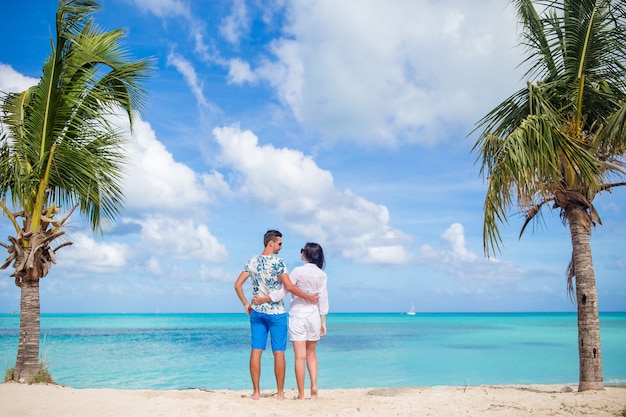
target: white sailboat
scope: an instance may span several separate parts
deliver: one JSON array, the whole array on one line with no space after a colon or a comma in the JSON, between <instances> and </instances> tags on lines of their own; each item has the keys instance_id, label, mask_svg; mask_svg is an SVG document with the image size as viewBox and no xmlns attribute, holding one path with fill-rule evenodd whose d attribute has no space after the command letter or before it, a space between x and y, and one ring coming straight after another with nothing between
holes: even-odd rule
<instances>
[{"instance_id":1,"label":"white sailboat","mask_svg":"<svg viewBox=\"0 0 626 417\"><path fill-rule=\"evenodd\" d=\"M417 314L415 312L414 303L411 303L411 309L405 314L409 315L413 315Z\"/></svg>"}]
</instances>

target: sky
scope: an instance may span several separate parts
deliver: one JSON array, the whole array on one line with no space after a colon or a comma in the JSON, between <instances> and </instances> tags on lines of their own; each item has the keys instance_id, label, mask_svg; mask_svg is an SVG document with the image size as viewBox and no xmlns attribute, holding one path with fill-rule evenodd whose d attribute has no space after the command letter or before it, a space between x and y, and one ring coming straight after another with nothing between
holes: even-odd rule
<instances>
[{"instance_id":1,"label":"sky","mask_svg":"<svg viewBox=\"0 0 626 417\"><path fill-rule=\"evenodd\" d=\"M68 222L64 239L75 244L57 251L58 262L40 284L41 313L203 313L244 311L232 287L247 259L262 252L264 232L276 228L284 234L281 254L290 270L301 264L299 249L308 241L320 243L325 250L331 312L405 312L414 304L416 312L516 312L577 311L566 291L566 270L571 254L570 236L557 211L544 210L543 220L519 237L523 219L513 210L501 230L505 246L496 257L486 257L482 249L483 209L486 187L472 148L478 137L474 129L479 119L529 81L520 65L526 56L519 44L519 27L512 4L501 0L385 0L208 0L103 0L94 20L104 29L126 29L125 44L136 58L153 57L156 69L145 85L148 94L145 109L128 135L124 207L114 227L101 235L93 235L86 220L75 213ZM56 0L34 0L5 4L0 33L0 91L22 91L38 81L54 32ZM594 200L603 222L591 234L600 311L626 311L626 263L623 246L626 235L626 190L617 189ZM18 312L20 294L8 270L0 271L0 312ZM0 218L0 238L14 233L6 215Z\"/></svg>"}]
</instances>

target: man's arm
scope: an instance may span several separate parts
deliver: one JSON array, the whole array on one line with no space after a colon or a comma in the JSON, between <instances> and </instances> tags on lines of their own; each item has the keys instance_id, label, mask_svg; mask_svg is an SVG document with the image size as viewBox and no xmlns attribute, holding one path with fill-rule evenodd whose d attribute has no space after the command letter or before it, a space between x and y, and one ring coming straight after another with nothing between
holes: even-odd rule
<instances>
[{"instance_id":1,"label":"man's arm","mask_svg":"<svg viewBox=\"0 0 626 417\"><path fill-rule=\"evenodd\" d=\"M318 294L306 293L292 283L287 273L280 274L278 277L282 282L285 289L293 294L306 300L313 304L317 303L318 298Z\"/></svg>"},{"instance_id":2,"label":"man's arm","mask_svg":"<svg viewBox=\"0 0 626 417\"><path fill-rule=\"evenodd\" d=\"M280 289L274 290L269 293L271 294L266 296L258 295L254 296L251 301L255 305L271 302L277 302L283 299L289 293L283 285Z\"/></svg>"},{"instance_id":3,"label":"man's arm","mask_svg":"<svg viewBox=\"0 0 626 417\"><path fill-rule=\"evenodd\" d=\"M244 293L243 289L243 285L250 275L248 272L242 271L236 281L234 286L236 293L238 297L242 303L245 309L247 314L250 315L252 308L249 303Z\"/></svg>"}]
</instances>

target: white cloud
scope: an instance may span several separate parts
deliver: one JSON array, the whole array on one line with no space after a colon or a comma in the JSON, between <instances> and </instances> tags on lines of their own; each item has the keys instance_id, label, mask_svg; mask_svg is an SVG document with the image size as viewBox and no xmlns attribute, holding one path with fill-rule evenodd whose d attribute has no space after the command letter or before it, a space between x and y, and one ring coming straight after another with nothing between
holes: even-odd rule
<instances>
[{"instance_id":1,"label":"white cloud","mask_svg":"<svg viewBox=\"0 0 626 417\"><path fill-rule=\"evenodd\" d=\"M271 51L278 60L273 62L266 60L255 72L259 77L268 81L271 86L275 88L278 98L284 103L290 107L297 119L302 119L303 95L305 66L301 56L299 43L291 40L280 39L273 42L271 46ZM317 68L311 67L312 71Z\"/></svg>"},{"instance_id":2,"label":"white cloud","mask_svg":"<svg viewBox=\"0 0 626 417\"><path fill-rule=\"evenodd\" d=\"M265 58L255 70L251 69L250 63L238 58L229 60L229 73L228 78L229 82L237 84L249 83L254 84L261 80L265 81L275 89L277 97L290 108L297 118L301 120L300 113L302 103L304 66L299 52L300 44L294 40L279 39L271 43L270 52L278 59L272 60Z\"/></svg>"},{"instance_id":3,"label":"white cloud","mask_svg":"<svg viewBox=\"0 0 626 417\"><path fill-rule=\"evenodd\" d=\"M38 79L25 76L15 70L9 65L0 63L0 92L12 92L14 93L21 92L38 83Z\"/></svg>"},{"instance_id":4,"label":"white cloud","mask_svg":"<svg viewBox=\"0 0 626 417\"><path fill-rule=\"evenodd\" d=\"M219 27L219 31L226 40L232 44L237 44L241 36L247 33L249 29L246 6L244 0L232 0L232 9L231 14L224 18Z\"/></svg>"},{"instance_id":5,"label":"white cloud","mask_svg":"<svg viewBox=\"0 0 626 417\"><path fill-rule=\"evenodd\" d=\"M239 84L248 83L252 84L256 83L258 77L251 71L249 63L238 59L232 59L229 63L228 83Z\"/></svg>"},{"instance_id":6,"label":"white cloud","mask_svg":"<svg viewBox=\"0 0 626 417\"><path fill-rule=\"evenodd\" d=\"M344 256L357 262L372 264L406 265L412 260L412 256L408 251L406 247L401 245L390 245L388 246L370 246L365 248L367 252L363 253L360 253L361 248L350 248L343 251Z\"/></svg>"},{"instance_id":7,"label":"white cloud","mask_svg":"<svg viewBox=\"0 0 626 417\"><path fill-rule=\"evenodd\" d=\"M226 272L220 268L215 268L202 264L198 271L198 281L220 281L226 283L233 283L234 281L233 274Z\"/></svg>"},{"instance_id":8,"label":"white cloud","mask_svg":"<svg viewBox=\"0 0 626 417\"><path fill-rule=\"evenodd\" d=\"M401 231L389 227L389 213L386 207L372 202L356 195L349 190L340 191L335 188L331 172L319 168L314 160L298 151L286 148L278 149L271 145L259 146L257 137L251 131L242 131L235 127L214 128L213 134L221 147L220 162L235 171L238 176L232 180L238 182L240 195L275 212L291 229L308 238L341 250L343 256L359 263L377 263L404 264L411 258L405 245L410 243L411 239Z\"/></svg>"},{"instance_id":9,"label":"white cloud","mask_svg":"<svg viewBox=\"0 0 626 417\"><path fill-rule=\"evenodd\" d=\"M207 45L204 40L205 34L205 25L201 20L194 16L188 4L185 2L177 0L134 0L135 5L141 10L152 14L162 19L166 28L169 19L182 18L185 20L185 26L188 30L190 36L194 41L193 51L204 61L208 62L218 58L217 52L211 45Z\"/></svg>"},{"instance_id":10,"label":"white cloud","mask_svg":"<svg viewBox=\"0 0 626 417\"><path fill-rule=\"evenodd\" d=\"M439 246L435 248L429 245L422 245L419 259L420 263L427 264L430 268L444 272L449 275L470 283L485 286L510 284L519 282L527 278L529 272L518 266L508 263L482 257L477 255L466 248L464 229L460 223L455 223L442 233Z\"/></svg>"},{"instance_id":11,"label":"white cloud","mask_svg":"<svg viewBox=\"0 0 626 417\"><path fill-rule=\"evenodd\" d=\"M206 107L208 104L204 96L202 83L198 79L197 74L192 63L180 55L170 51L167 62L176 68L178 72L182 74L186 82L199 104Z\"/></svg>"},{"instance_id":12,"label":"white cloud","mask_svg":"<svg viewBox=\"0 0 626 417\"><path fill-rule=\"evenodd\" d=\"M146 263L146 267L147 271L154 275L161 275L163 271L162 272L161 264L159 260L156 256L151 256Z\"/></svg>"},{"instance_id":13,"label":"white cloud","mask_svg":"<svg viewBox=\"0 0 626 417\"><path fill-rule=\"evenodd\" d=\"M203 186L206 190L210 191L209 196L209 201L214 203L218 196L221 197L231 197L232 193L227 183L224 178L223 174L215 170L211 170L210 173L206 173L200 174L200 178Z\"/></svg>"},{"instance_id":14,"label":"white cloud","mask_svg":"<svg viewBox=\"0 0 626 417\"><path fill-rule=\"evenodd\" d=\"M125 244L104 242L97 242L91 237L83 233L77 232L75 233L68 233L66 240L73 242L71 246L62 248L56 253L59 267L76 275L84 276L90 273L118 273L126 267L129 247Z\"/></svg>"},{"instance_id":15,"label":"white cloud","mask_svg":"<svg viewBox=\"0 0 626 417\"><path fill-rule=\"evenodd\" d=\"M187 260L196 260L210 262L224 262L228 256L227 248L214 237L206 226L202 224L196 225L193 220L186 218L176 218L154 215L139 219L126 219L125 223L133 223L141 225L141 253L149 253L159 258ZM149 267L160 269L154 258L149 261Z\"/></svg>"},{"instance_id":16,"label":"white cloud","mask_svg":"<svg viewBox=\"0 0 626 417\"><path fill-rule=\"evenodd\" d=\"M356 0L321 0L313 2L286 2L288 21L285 38L273 41L266 58L251 71L275 88L277 96L288 106L299 121L320 131L330 137L384 144L403 142L431 143L441 139L443 129L452 125L470 126L488 109L509 94L521 75L513 72L520 60L519 50L511 50L517 43L512 26L515 22L512 8L497 0L483 0L478 3L456 0L443 3L431 1L409 2L400 0L384 2ZM506 95L499 95L502 85L508 89Z\"/></svg>"},{"instance_id":17,"label":"white cloud","mask_svg":"<svg viewBox=\"0 0 626 417\"><path fill-rule=\"evenodd\" d=\"M154 132L149 124L145 122L138 121L133 127L133 135L128 147L129 165L128 163L125 183L126 207L131 210L148 210L152 212L177 211L192 211L213 201L217 196L229 193L228 187L220 174L214 171L210 173L197 174L185 164L176 161L162 143L157 140Z\"/></svg>"},{"instance_id":18,"label":"white cloud","mask_svg":"<svg viewBox=\"0 0 626 417\"><path fill-rule=\"evenodd\" d=\"M185 2L178 0L134 0L135 5L142 10L149 12L161 18L173 17L178 16L182 16L187 18L191 18L191 12Z\"/></svg>"},{"instance_id":19,"label":"white cloud","mask_svg":"<svg viewBox=\"0 0 626 417\"><path fill-rule=\"evenodd\" d=\"M458 223L454 223L442 235L442 241L446 243L454 257L456 259L467 262L471 262L477 259L477 255L467 250L465 243L464 229L462 225Z\"/></svg>"}]
</instances>

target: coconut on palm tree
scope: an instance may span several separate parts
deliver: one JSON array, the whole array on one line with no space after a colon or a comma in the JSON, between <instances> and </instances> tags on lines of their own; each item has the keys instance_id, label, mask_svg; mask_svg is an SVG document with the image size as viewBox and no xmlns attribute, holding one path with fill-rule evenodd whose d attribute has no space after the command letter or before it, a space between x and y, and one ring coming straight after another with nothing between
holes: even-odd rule
<instances>
[{"instance_id":1,"label":"coconut on palm tree","mask_svg":"<svg viewBox=\"0 0 626 417\"><path fill-rule=\"evenodd\" d=\"M479 121L478 127L482 132L473 149L478 152L487 186L484 208L484 248L488 257L499 251L502 243L499 226L506 222L509 211L515 207L525 213L526 219L521 229L520 236L529 222L537 219L545 207L558 210L571 235L572 257L567 269L570 292L574 287L578 314L579 391L604 388L597 293L590 237L592 229L602 222L593 202L596 195L624 184L626 140L626 4L620 0L513 0L523 27L523 44L527 47L529 70L526 75L531 79L524 88L509 97Z\"/></svg>"},{"instance_id":2,"label":"coconut on palm tree","mask_svg":"<svg viewBox=\"0 0 626 417\"><path fill-rule=\"evenodd\" d=\"M56 261L56 251L72 242L58 240L64 233L63 226L75 209L88 218L93 231L100 232L114 220L122 205L122 172L125 156L123 131L112 121L114 115L124 113L130 121L141 106L144 93L141 84L149 74L151 63L148 59L132 60L121 41L124 35L122 30L102 31L89 16L99 9L97 2L90 0L59 0L56 18L56 36L38 84L21 93L4 94L1 98L0 171L0 206L15 228L15 236L10 236L8 244L3 243L9 254L2 268L13 265L15 284L21 288L19 341L13 381L30 381L39 371L40 311L39 283ZM55 249L50 246L60 241Z\"/></svg>"}]
</instances>

